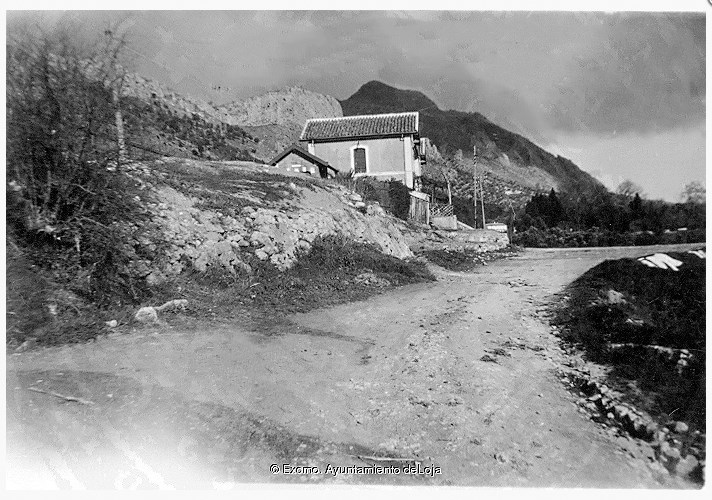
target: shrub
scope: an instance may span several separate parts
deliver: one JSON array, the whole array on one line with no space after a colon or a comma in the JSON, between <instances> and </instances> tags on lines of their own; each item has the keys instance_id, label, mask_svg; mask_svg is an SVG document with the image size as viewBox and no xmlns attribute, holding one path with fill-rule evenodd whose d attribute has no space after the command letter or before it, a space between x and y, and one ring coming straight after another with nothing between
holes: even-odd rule
<instances>
[{"instance_id":1,"label":"shrub","mask_svg":"<svg viewBox=\"0 0 712 500\"><path fill-rule=\"evenodd\" d=\"M382 181L369 177L354 177L352 173L338 173L335 179L336 182L361 195L365 201L377 202L385 209L395 216L404 220L408 219L410 207L410 190L400 181L393 179L389 181Z\"/></svg>"},{"instance_id":2,"label":"shrub","mask_svg":"<svg viewBox=\"0 0 712 500\"><path fill-rule=\"evenodd\" d=\"M402 182L395 180L390 180L388 183L388 193L390 200L390 210L392 214L401 219L407 220L408 218L410 207L410 190Z\"/></svg>"},{"instance_id":3,"label":"shrub","mask_svg":"<svg viewBox=\"0 0 712 500\"><path fill-rule=\"evenodd\" d=\"M114 302L139 301L148 292L131 269L137 263L151 256L160 242L149 242L151 231L150 216L145 207L150 200L141 188L141 183L120 161L120 149L116 125L116 108L112 94L119 84L120 74L116 69L123 44L108 37L106 42L87 49L77 46L67 33L44 34L27 31L10 35L7 50L7 178L8 206L11 210L6 219L9 233L19 244L29 248L28 256L34 263L53 272L67 286L88 299L104 305Z\"/></svg>"}]
</instances>

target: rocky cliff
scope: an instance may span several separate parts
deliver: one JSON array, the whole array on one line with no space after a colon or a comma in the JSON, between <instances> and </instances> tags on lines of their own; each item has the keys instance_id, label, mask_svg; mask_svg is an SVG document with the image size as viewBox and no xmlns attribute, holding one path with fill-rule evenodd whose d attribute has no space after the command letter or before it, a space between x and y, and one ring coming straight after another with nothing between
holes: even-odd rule
<instances>
[{"instance_id":1,"label":"rocky cliff","mask_svg":"<svg viewBox=\"0 0 712 500\"><path fill-rule=\"evenodd\" d=\"M238 124L244 126L258 126L276 124L284 125L289 124L297 125L301 129L307 119L321 117L337 117L342 116L341 106L335 98L297 87L290 87L285 89L256 96L240 101L235 101L220 107L219 109L230 116Z\"/></svg>"},{"instance_id":2,"label":"rocky cliff","mask_svg":"<svg viewBox=\"0 0 712 500\"><path fill-rule=\"evenodd\" d=\"M291 87L256 96L240 101L235 101L220 107L220 112L229 115L231 120L238 124L259 141L256 149L255 156L266 161L289 145L297 140L307 119L322 117L341 117L342 111L339 102L332 97L296 87Z\"/></svg>"}]
</instances>

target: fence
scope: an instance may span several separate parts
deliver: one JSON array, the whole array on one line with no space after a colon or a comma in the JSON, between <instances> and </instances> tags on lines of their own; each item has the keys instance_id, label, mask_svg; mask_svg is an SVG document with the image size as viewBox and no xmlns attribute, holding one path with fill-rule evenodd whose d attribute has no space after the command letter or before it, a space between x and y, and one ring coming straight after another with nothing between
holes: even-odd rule
<instances>
[{"instance_id":1,"label":"fence","mask_svg":"<svg viewBox=\"0 0 712 500\"><path fill-rule=\"evenodd\" d=\"M454 215L453 205L449 204L444 204L430 203L430 218L439 217L450 217Z\"/></svg>"}]
</instances>

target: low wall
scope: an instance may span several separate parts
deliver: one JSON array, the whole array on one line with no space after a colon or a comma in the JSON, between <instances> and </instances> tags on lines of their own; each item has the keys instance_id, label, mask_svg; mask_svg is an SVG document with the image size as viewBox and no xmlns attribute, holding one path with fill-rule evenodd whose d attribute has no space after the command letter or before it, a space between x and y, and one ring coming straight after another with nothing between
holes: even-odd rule
<instances>
[{"instance_id":1,"label":"low wall","mask_svg":"<svg viewBox=\"0 0 712 500\"><path fill-rule=\"evenodd\" d=\"M432 217L430 222L434 227L439 229L454 230L458 230L457 217L453 215L454 216L438 217Z\"/></svg>"},{"instance_id":2,"label":"low wall","mask_svg":"<svg viewBox=\"0 0 712 500\"><path fill-rule=\"evenodd\" d=\"M510 243L507 234L485 229L474 229L472 230L444 231L438 231L437 234L445 239L444 243L449 249L458 250L473 250L485 252L501 249L505 247Z\"/></svg>"}]
</instances>

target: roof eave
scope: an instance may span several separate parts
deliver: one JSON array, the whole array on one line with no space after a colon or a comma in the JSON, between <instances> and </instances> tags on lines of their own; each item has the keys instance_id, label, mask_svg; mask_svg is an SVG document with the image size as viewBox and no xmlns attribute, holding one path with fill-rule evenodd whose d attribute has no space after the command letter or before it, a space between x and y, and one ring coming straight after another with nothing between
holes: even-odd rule
<instances>
[{"instance_id":1,"label":"roof eave","mask_svg":"<svg viewBox=\"0 0 712 500\"><path fill-rule=\"evenodd\" d=\"M362 135L338 137L320 138L300 138L300 142L340 142L349 140L368 139L391 138L398 138L408 136L417 136L419 135L417 131L411 131L409 132L404 132L385 134Z\"/></svg>"}]
</instances>

